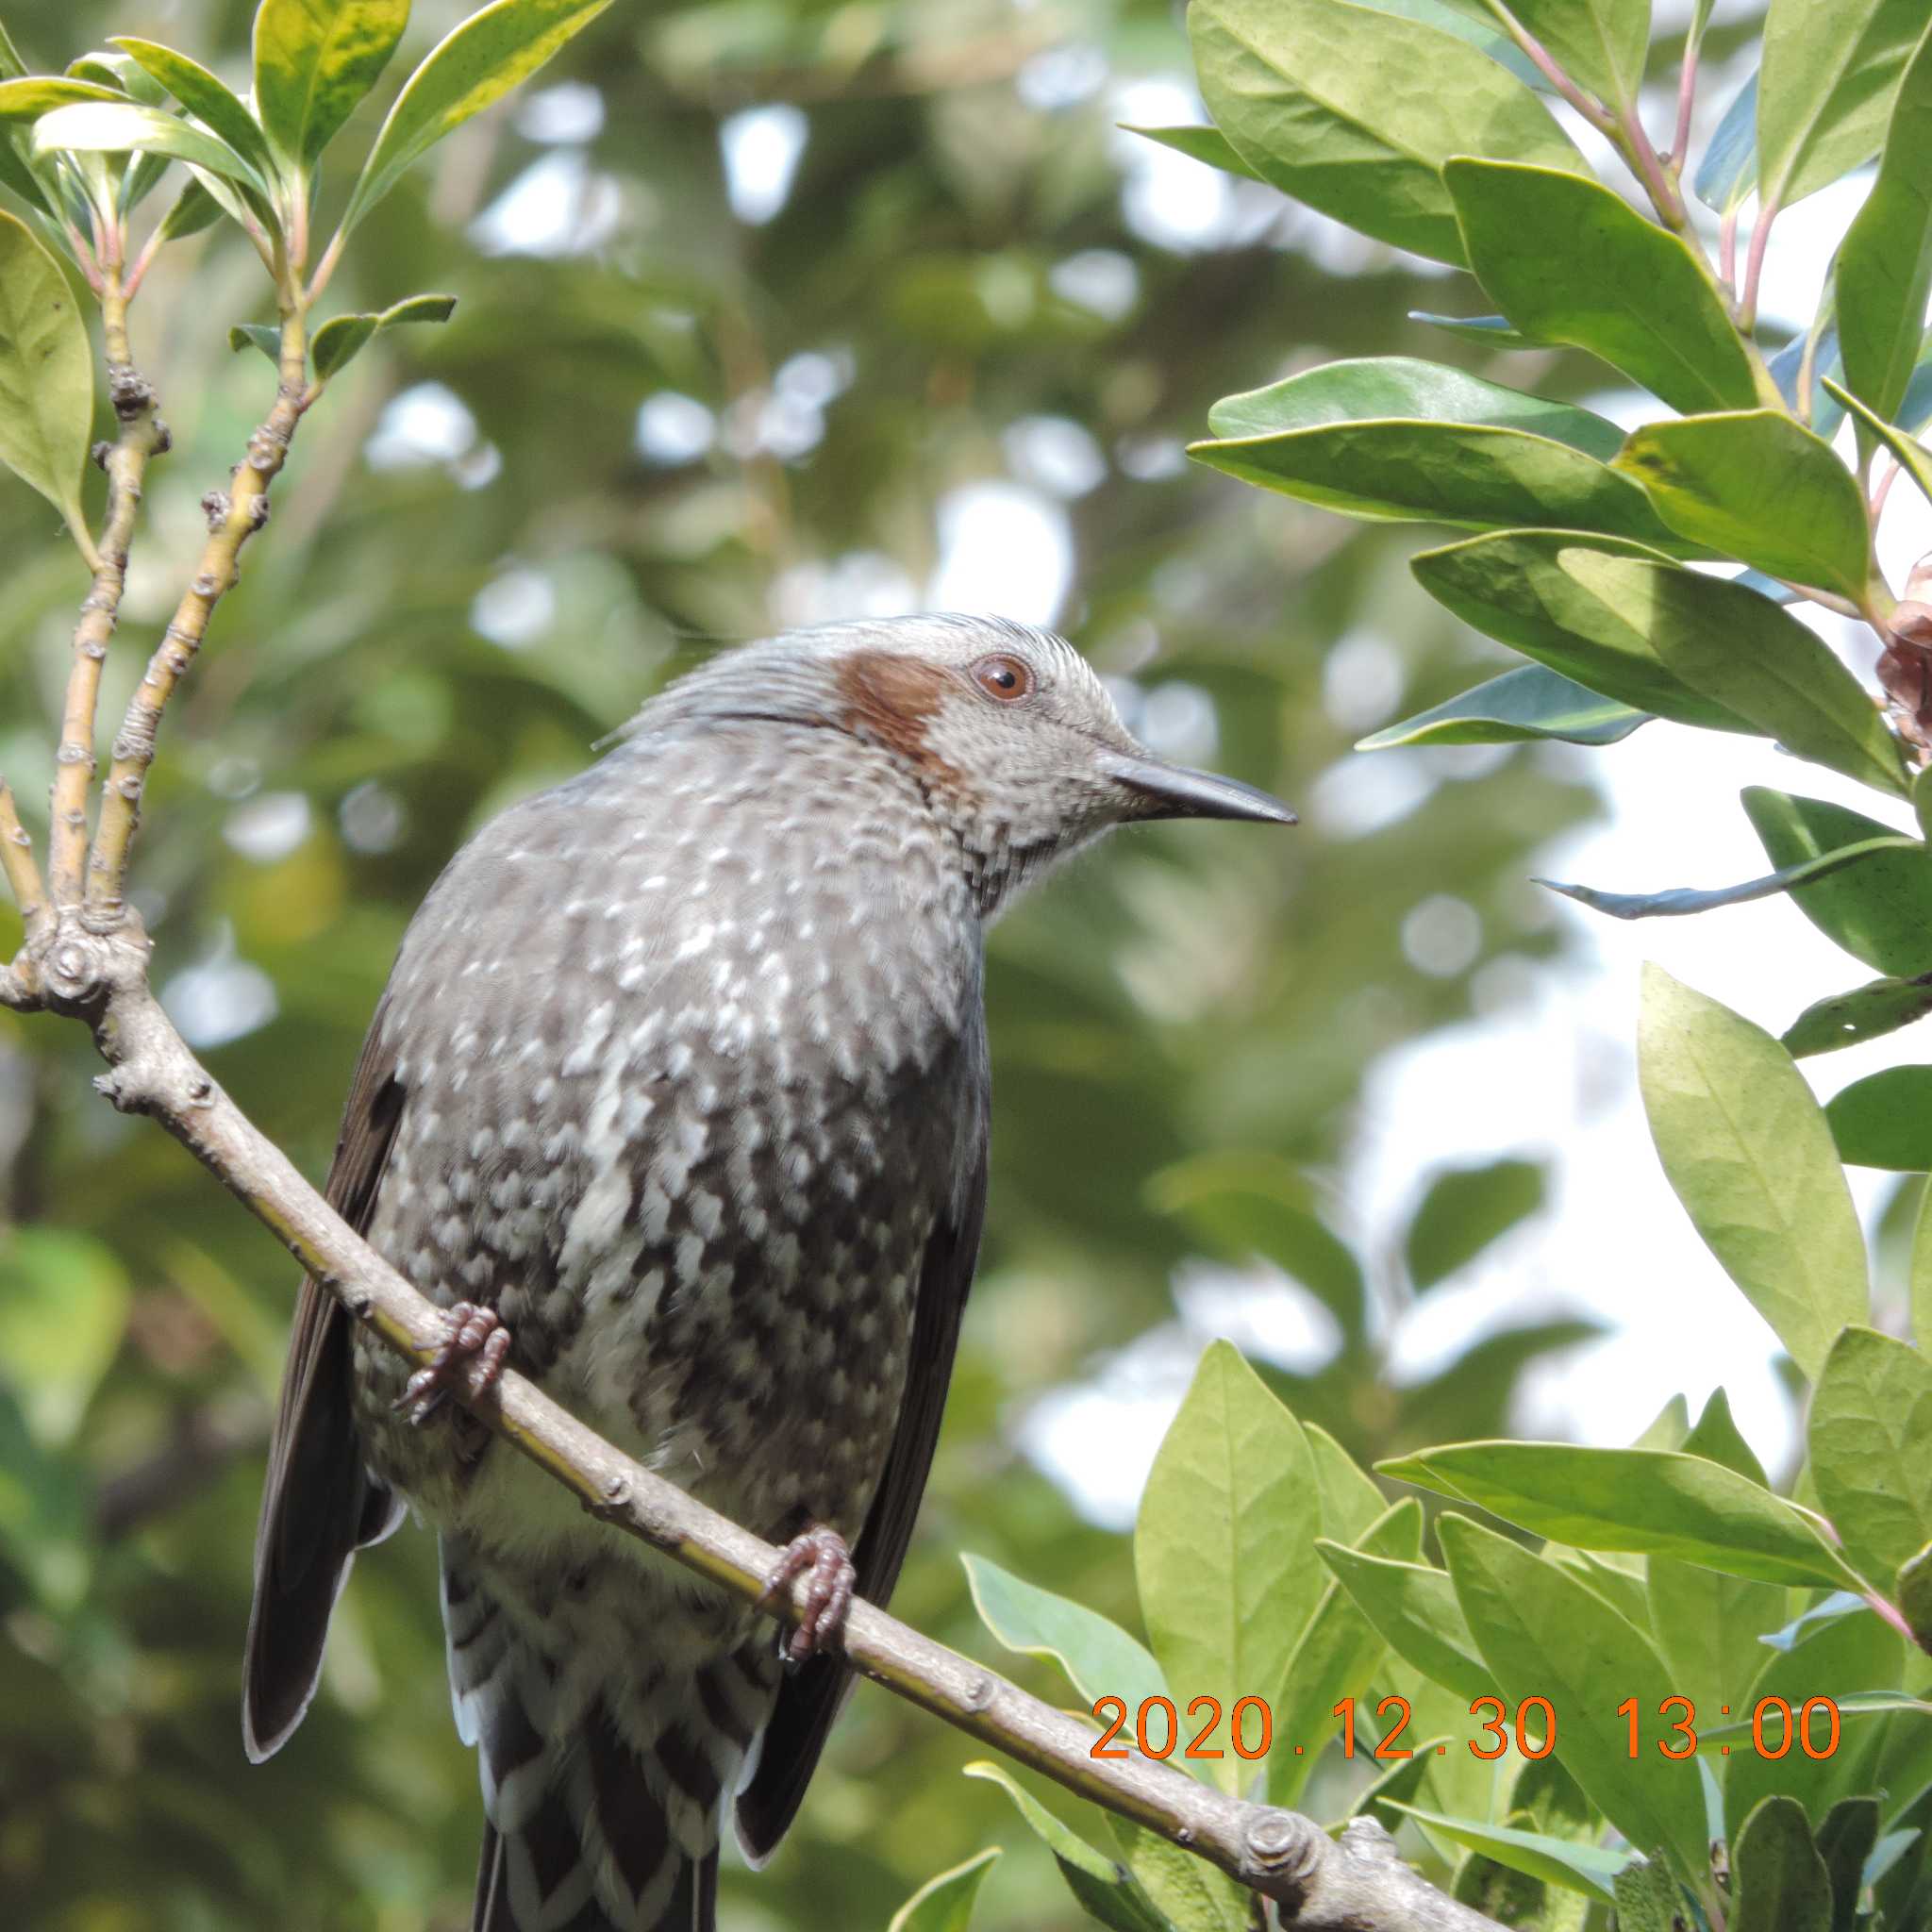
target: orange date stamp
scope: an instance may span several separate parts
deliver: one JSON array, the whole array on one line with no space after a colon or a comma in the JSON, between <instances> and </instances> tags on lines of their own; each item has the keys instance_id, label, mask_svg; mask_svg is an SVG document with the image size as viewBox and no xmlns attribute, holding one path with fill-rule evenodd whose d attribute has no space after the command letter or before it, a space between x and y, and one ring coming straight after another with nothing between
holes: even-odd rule
<instances>
[{"instance_id":1,"label":"orange date stamp","mask_svg":"<svg viewBox=\"0 0 1932 1932\"><path fill-rule=\"evenodd\" d=\"M1274 1715L1265 1698L1242 1696L1224 1714L1221 1699L1197 1695L1182 1709L1168 1696L1150 1696L1133 1709L1117 1694L1095 1700L1091 1715L1105 1726L1090 1751L1093 1758L1125 1758L1137 1754L1152 1758L1220 1759L1230 1754L1246 1761L1265 1757L1274 1746ZM1731 1737L1748 1738L1750 1752L1762 1758L1780 1759L1795 1749L1818 1761L1835 1755L1840 1740L1840 1709L1831 1697L1816 1694L1795 1707L1787 1698L1769 1695L1700 1740L1695 1703L1682 1695L1664 1698L1655 1712L1664 1730L1644 1742L1644 1709L1634 1696L1610 1714L1624 1723L1629 1757L1636 1760L1652 1749L1668 1760L1691 1757L1705 1741L1716 1740L1720 1756L1732 1754ZM1498 1696L1484 1696L1468 1707L1476 1734L1462 1741L1475 1758L1497 1759L1512 1749L1527 1759L1542 1758L1558 1748L1558 1713L1549 1698L1530 1695L1510 1706ZM1414 1716L1408 1699L1390 1694L1373 1707L1385 1730L1363 1749L1378 1761L1412 1758L1415 1750L1401 1741ZM1340 1728L1317 1739L1281 1741L1297 1756L1323 1750L1339 1735L1345 1758L1357 1756L1357 1700L1343 1700L1331 1709ZM1431 1746L1435 1755L1448 1756L1452 1744L1440 1740ZM1732 1719L1732 1706L1721 1705L1720 1718Z\"/></svg>"}]
</instances>

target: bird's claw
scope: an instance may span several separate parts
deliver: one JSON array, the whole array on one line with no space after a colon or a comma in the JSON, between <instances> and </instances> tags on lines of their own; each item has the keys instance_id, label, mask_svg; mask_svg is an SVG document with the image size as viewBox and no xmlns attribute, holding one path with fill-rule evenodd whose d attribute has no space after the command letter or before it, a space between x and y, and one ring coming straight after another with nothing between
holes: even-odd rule
<instances>
[{"instance_id":1,"label":"bird's claw","mask_svg":"<svg viewBox=\"0 0 1932 1932\"><path fill-rule=\"evenodd\" d=\"M420 1426L440 1408L453 1391L460 1390L474 1399L482 1396L498 1382L511 1343L511 1334L493 1309L460 1301L449 1309L452 1330L429 1364L413 1373L392 1407L407 1414L411 1425Z\"/></svg>"},{"instance_id":2,"label":"bird's claw","mask_svg":"<svg viewBox=\"0 0 1932 1932\"><path fill-rule=\"evenodd\" d=\"M805 1607L796 1627L779 1634L779 1657L790 1669L802 1666L834 1641L841 1632L854 1594L857 1572L844 1540L833 1529L817 1524L790 1541L774 1568L759 1604L766 1608L780 1600L802 1575L808 1578Z\"/></svg>"}]
</instances>

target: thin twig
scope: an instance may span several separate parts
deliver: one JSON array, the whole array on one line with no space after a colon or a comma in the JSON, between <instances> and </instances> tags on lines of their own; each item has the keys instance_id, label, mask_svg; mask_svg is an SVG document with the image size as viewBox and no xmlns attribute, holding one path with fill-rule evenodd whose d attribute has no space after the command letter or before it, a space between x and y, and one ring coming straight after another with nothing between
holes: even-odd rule
<instances>
[{"instance_id":1,"label":"thin twig","mask_svg":"<svg viewBox=\"0 0 1932 1932\"><path fill-rule=\"evenodd\" d=\"M47 917L50 909L41 874L33 853L31 838L20 821L10 787L0 778L0 867L31 938Z\"/></svg>"},{"instance_id":2,"label":"thin twig","mask_svg":"<svg viewBox=\"0 0 1932 1932\"><path fill-rule=\"evenodd\" d=\"M125 589L128 552L148 458L169 447L168 431L157 413L154 390L133 366L127 329L127 300L117 271L108 272L102 301L108 391L120 426L116 442L96 450L108 479L108 507L92 564L92 580L75 630L50 809L49 888L57 906L75 905L81 900L88 838L87 803L95 769L94 741L99 683Z\"/></svg>"},{"instance_id":3,"label":"thin twig","mask_svg":"<svg viewBox=\"0 0 1932 1932\"><path fill-rule=\"evenodd\" d=\"M1448 1898L1400 1859L1380 1825L1358 1818L1336 1840L1306 1816L1224 1795L1164 1764L1141 1757L1096 1760L1091 1727L861 1602L853 1604L839 1641L847 1663L868 1677L1077 1794L1200 1854L1240 1882L1279 1902L1281 1924L1304 1932L1499 1932L1492 1921ZM37 951L50 1003L88 1019L111 1071L96 1083L119 1108L155 1117L222 1181L358 1321L414 1364L427 1364L447 1336L447 1318L353 1232L197 1063L152 993L147 979L148 944L136 924L98 933L71 919ZM575 1493L588 1511L750 1603L760 1604L780 1553L612 1446L518 1374L505 1372L495 1390L469 1405L487 1424ZM789 1622L808 1607L803 1579L783 1602L762 1607Z\"/></svg>"},{"instance_id":4,"label":"thin twig","mask_svg":"<svg viewBox=\"0 0 1932 1932\"><path fill-rule=\"evenodd\" d=\"M92 913L109 921L122 915L128 854L164 708L200 646L214 607L238 579L240 553L247 541L268 519L268 491L281 469L305 406L306 335L299 303L284 307L276 401L249 441L246 458L235 470L230 491L212 491L203 499L210 528L196 570L130 702L112 748L112 762L103 791L99 824L87 869L86 902Z\"/></svg>"}]
</instances>

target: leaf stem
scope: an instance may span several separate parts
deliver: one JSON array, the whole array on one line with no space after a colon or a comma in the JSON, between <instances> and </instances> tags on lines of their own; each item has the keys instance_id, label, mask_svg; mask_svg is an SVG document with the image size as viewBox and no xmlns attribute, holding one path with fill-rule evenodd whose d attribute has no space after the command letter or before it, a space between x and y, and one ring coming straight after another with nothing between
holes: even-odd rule
<instances>
[{"instance_id":1,"label":"leaf stem","mask_svg":"<svg viewBox=\"0 0 1932 1932\"><path fill-rule=\"evenodd\" d=\"M1554 58L1500 0L1490 0L1491 8L1529 59L1536 65L1558 94L1592 126L1622 148L1622 131L1615 116L1603 105L1579 87Z\"/></svg>"},{"instance_id":2,"label":"leaf stem","mask_svg":"<svg viewBox=\"0 0 1932 1932\"><path fill-rule=\"evenodd\" d=\"M1669 163L1670 176L1674 183L1680 182L1690 138L1699 69L1700 42L1695 37L1688 38L1680 71L1676 117Z\"/></svg>"},{"instance_id":3,"label":"leaf stem","mask_svg":"<svg viewBox=\"0 0 1932 1932\"><path fill-rule=\"evenodd\" d=\"M1742 286L1740 293L1739 325L1740 331L1749 332L1755 325L1762 268L1772 227L1780 210L1775 201L1761 205L1751 232Z\"/></svg>"},{"instance_id":4,"label":"leaf stem","mask_svg":"<svg viewBox=\"0 0 1932 1932\"><path fill-rule=\"evenodd\" d=\"M251 437L229 491L212 491L202 499L210 528L199 563L130 701L112 748L112 763L103 789L99 824L87 867L86 906L98 922L109 925L125 918L125 885L128 856L164 708L201 646L211 612L239 576L239 556L249 538L268 520L270 486L282 468L305 405L307 339L304 304L284 275L278 388L274 407Z\"/></svg>"},{"instance_id":5,"label":"leaf stem","mask_svg":"<svg viewBox=\"0 0 1932 1932\"><path fill-rule=\"evenodd\" d=\"M1633 105L1624 108L1620 123L1619 147L1641 181L1663 225L1697 245L1693 232L1690 229L1683 201L1670 170L1661 162Z\"/></svg>"},{"instance_id":6,"label":"leaf stem","mask_svg":"<svg viewBox=\"0 0 1932 1932\"><path fill-rule=\"evenodd\" d=\"M87 803L96 767L94 745L99 684L125 589L128 555L148 459L169 447L169 433L157 413L154 389L133 365L127 325L127 297L117 267L107 268L101 299L108 393L120 426L114 444L98 446L96 454L108 478L108 505L97 547L90 543L92 579L75 628L51 803L49 885L55 906L67 907L81 902L88 837Z\"/></svg>"},{"instance_id":7,"label":"leaf stem","mask_svg":"<svg viewBox=\"0 0 1932 1932\"><path fill-rule=\"evenodd\" d=\"M340 260L346 237L346 229L338 229L328 244L309 282L307 293L311 304L325 287Z\"/></svg>"},{"instance_id":8,"label":"leaf stem","mask_svg":"<svg viewBox=\"0 0 1932 1932\"><path fill-rule=\"evenodd\" d=\"M1902 465L1888 456L1887 467L1872 492L1870 503L1870 516L1874 528L1882 515L1892 486L1902 470Z\"/></svg>"},{"instance_id":9,"label":"leaf stem","mask_svg":"<svg viewBox=\"0 0 1932 1932\"><path fill-rule=\"evenodd\" d=\"M1737 286L1736 262L1736 242L1738 208L1733 206L1726 208L1721 217L1719 244L1720 248L1720 275L1725 290L1735 304Z\"/></svg>"}]
</instances>

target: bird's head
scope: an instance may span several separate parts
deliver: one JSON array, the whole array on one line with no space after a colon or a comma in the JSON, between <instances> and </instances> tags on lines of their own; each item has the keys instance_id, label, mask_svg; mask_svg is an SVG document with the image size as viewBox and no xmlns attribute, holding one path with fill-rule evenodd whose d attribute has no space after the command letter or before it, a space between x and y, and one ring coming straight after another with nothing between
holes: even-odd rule
<instances>
[{"instance_id":1,"label":"bird's head","mask_svg":"<svg viewBox=\"0 0 1932 1932\"><path fill-rule=\"evenodd\" d=\"M833 727L878 747L902 763L963 848L982 914L990 918L1043 867L1116 824L1162 818L1202 817L1292 824L1294 813L1272 796L1239 781L1170 764L1131 738L1100 679L1068 642L1051 633L991 617L931 614L836 624L790 633L720 656L656 700L645 715L675 713L691 720L757 717Z\"/></svg>"}]
</instances>

